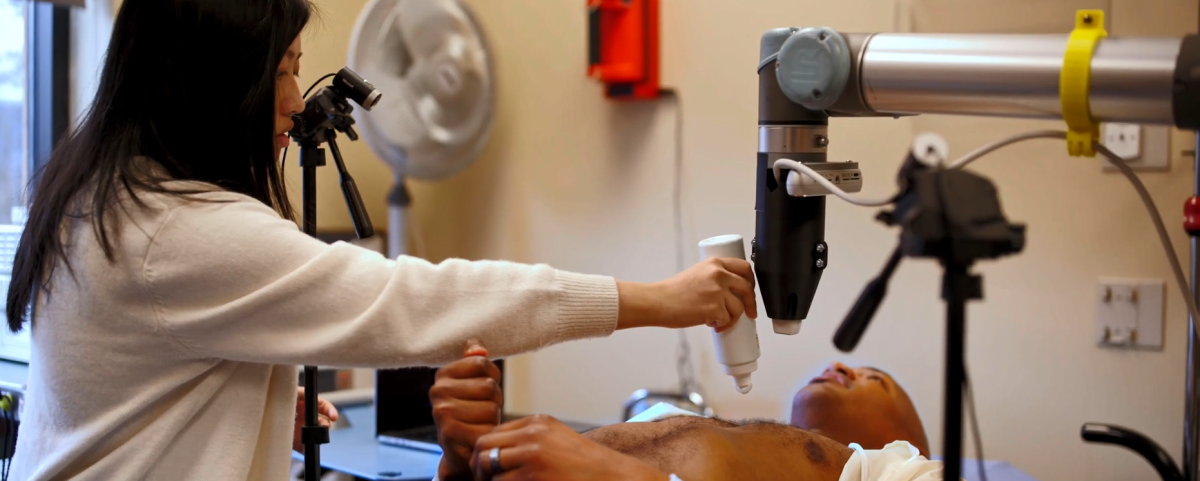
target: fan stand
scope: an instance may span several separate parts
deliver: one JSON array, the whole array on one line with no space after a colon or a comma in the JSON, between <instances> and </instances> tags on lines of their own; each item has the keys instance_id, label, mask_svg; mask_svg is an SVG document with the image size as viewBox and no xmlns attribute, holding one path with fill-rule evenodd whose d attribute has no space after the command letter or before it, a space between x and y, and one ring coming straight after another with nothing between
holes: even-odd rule
<instances>
[{"instance_id":1,"label":"fan stand","mask_svg":"<svg viewBox=\"0 0 1200 481\"><path fill-rule=\"evenodd\" d=\"M405 183L405 175L397 175L395 182L387 197L388 209L387 254L389 258L395 259L407 253L407 245L408 211L412 203L412 197Z\"/></svg>"}]
</instances>

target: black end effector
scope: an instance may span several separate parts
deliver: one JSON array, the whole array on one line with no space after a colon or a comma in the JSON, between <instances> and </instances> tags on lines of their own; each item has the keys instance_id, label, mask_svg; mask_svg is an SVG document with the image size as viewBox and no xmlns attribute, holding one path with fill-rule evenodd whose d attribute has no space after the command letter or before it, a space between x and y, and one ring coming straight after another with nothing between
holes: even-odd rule
<instances>
[{"instance_id":1,"label":"black end effector","mask_svg":"<svg viewBox=\"0 0 1200 481\"><path fill-rule=\"evenodd\" d=\"M764 307L769 318L773 320L799 321L807 318L823 272L828 265L829 246L824 242L825 212L826 199L822 197L794 197L788 194L785 187L777 185L765 154L760 154L758 175L759 179L755 238L752 243L752 257Z\"/></svg>"},{"instance_id":2,"label":"black end effector","mask_svg":"<svg viewBox=\"0 0 1200 481\"><path fill-rule=\"evenodd\" d=\"M1082 426L1081 431L1081 436L1086 442L1119 445L1136 452L1148 461L1157 471L1164 481L1183 481L1184 477L1181 472L1171 458L1162 447L1141 433L1118 426L1095 423L1089 423Z\"/></svg>"}]
</instances>

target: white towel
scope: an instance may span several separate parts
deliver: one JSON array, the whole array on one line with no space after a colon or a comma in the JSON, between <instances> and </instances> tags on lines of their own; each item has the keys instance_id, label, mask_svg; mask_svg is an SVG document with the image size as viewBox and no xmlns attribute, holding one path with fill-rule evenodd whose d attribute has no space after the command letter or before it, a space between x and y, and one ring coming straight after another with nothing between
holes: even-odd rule
<instances>
[{"instance_id":1,"label":"white towel","mask_svg":"<svg viewBox=\"0 0 1200 481\"><path fill-rule=\"evenodd\" d=\"M684 416L700 416L700 415L690 411L685 410L674 405L664 402L660 402L642 412L626 421L631 423L638 422L653 422L670 418Z\"/></svg>"},{"instance_id":2,"label":"white towel","mask_svg":"<svg viewBox=\"0 0 1200 481\"><path fill-rule=\"evenodd\" d=\"M894 441L880 450L866 450L856 443L849 445L855 452L847 462L838 481L941 481L943 477L943 464L939 461L931 461L920 455L919 449L904 441Z\"/></svg>"}]
</instances>

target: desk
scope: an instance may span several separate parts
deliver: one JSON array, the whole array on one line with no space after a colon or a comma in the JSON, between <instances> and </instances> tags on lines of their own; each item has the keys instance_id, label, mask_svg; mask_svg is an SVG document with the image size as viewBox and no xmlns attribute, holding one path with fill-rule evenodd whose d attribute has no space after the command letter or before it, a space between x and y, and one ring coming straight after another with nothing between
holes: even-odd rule
<instances>
[{"instance_id":1,"label":"desk","mask_svg":"<svg viewBox=\"0 0 1200 481\"><path fill-rule=\"evenodd\" d=\"M322 467L369 480L384 481L430 481L435 474L441 455L379 444L375 438L375 411L373 405L339 407L339 414L349 422L349 427L331 429L330 434L330 444L322 445L320 453ZM293 452L293 459L303 461L303 456Z\"/></svg>"}]
</instances>

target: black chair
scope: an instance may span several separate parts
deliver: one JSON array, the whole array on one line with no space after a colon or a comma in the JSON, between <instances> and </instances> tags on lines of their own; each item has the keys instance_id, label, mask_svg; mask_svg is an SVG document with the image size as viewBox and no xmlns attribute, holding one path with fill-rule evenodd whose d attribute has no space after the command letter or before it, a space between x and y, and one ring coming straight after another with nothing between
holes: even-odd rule
<instances>
[{"instance_id":1,"label":"black chair","mask_svg":"<svg viewBox=\"0 0 1200 481\"><path fill-rule=\"evenodd\" d=\"M1184 481L1183 475L1170 456L1156 443L1144 435L1133 430L1118 426L1096 423L1086 423L1081 429L1081 436L1085 441L1091 443L1120 445L1139 454L1154 466L1164 481Z\"/></svg>"}]
</instances>

